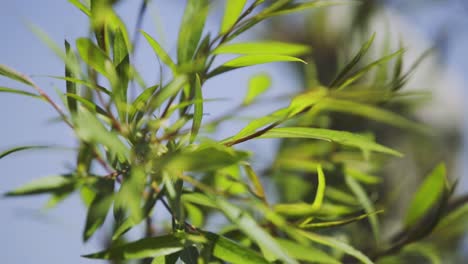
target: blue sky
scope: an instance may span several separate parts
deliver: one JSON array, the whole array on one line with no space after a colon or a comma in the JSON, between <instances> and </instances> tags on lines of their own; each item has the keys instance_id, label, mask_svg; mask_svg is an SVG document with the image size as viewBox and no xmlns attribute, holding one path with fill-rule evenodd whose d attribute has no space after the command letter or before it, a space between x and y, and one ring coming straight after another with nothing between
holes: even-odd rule
<instances>
[{"instance_id":1,"label":"blue sky","mask_svg":"<svg viewBox=\"0 0 468 264\"><path fill-rule=\"evenodd\" d=\"M2 260L7 264L26 263L100 263L81 258L80 255L102 248L102 236L98 236L84 246L80 240L85 217L85 210L76 196L50 211L46 212L40 211L48 197L36 197L17 199L0 199L0 251ZM28 29L27 24L31 23L45 30L56 43L63 43L64 38L71 41L78 37L87 35L85 16L65 0L13 0L3 2L0 11L0 32L2 36L0 43L0 63L8 65L26 74L35 75L34 80L50 94L55 94L54 87L63 90L64 84L60 81L42 77L39 75L63 75L63 65L43 43ZM52 122L56 114L50 106L36 100L12 95L0 94L0 118L1 122L0 137L0 150L19 145L42 144L73 146L72 131L63 125ZM0 194L37 177L65 173L67 166L75 158L71 152L52 150L48 152L37 152L23 153L0 160ZM400 10L404 15L413 12L410 20L426 35L436 40L435 27L454 24L460 27L455 34L451 33L445 55L447 66L456 71L462 72L468 65L466 50L468 46L467 21L461 10L455 5L440 9L412 11ZM285 72L288 68L277 66L259 66L252 69L235 71L226 78L216 78L209 82L206 87L208 96L212 98L241 97L244 93L250 73L266 71L272 73L274 86L269 95L282 94L281 87L297 85L297 80L274 77ZM160 37L164 45L173 55L178 24L182 13L183 1L152 1L157 3L159 8L151 8L143 27L149 33ZM158 66L148 45L140 40L139 53L135 59L148 83L156 82L157 78ZM234 104L235 100L210 103L206 110L207 114L225 111ZM125 4L119 10L125 20L135 21L137 5ZM29 89L0 77L1 86ZM208 22L208 29L212 28L219 17L213 15ZM241 128L234 126L225 129L224 133ZM259 162L267 162L270 157L262 155ZM255 32L243 37L254 38ZM266 109L258 109L259 113L269 111ZM447 17L448 12L454 15Z\"/></svg>"}]
</instances>

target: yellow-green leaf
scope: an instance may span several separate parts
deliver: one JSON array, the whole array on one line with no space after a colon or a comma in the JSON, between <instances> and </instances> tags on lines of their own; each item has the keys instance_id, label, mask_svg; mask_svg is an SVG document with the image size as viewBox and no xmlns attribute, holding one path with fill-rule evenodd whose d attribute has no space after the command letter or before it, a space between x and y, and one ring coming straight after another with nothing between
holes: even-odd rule
<instances>
[{"instance_id":1,"label":"yellow-green leaf","mask_svg":"<svg viewBox=\"0 0 468 264\"><path fill-rule=\"evenodd\" d=\"M243 9L247 1L248 0L227 0L223 19L220 32L223 34L227 32L234 26L242 12Z\"/></svg>"},{"instance_id":2,"label":"yellow-green leaf","mask_svg":"<svg viewBox=\"0 0 468 264\"><path fill-rule=\"evenodd\" d=\"M263 42L253 42L243 43L225 44L220 46L213 51L213 54L232 54L255 55L277 55L296 56L303 55L309 53L311 49L309 46L305 45L273 41L265 41Z\"/></svg>"},{"instance_id":3,"label":"yellow-green leaf","mask_svg":"<svg viewBox=\"0 0 468 264\"><path fill-rule=\"evenodd\" d=\"M265 73L264 73L253 76L249 81L248 90L243 102L244 105L248 105L252 103L257 97L265 92L270 88L271 84L271 79L269 75Z\"/></svg>"}]
</instances>

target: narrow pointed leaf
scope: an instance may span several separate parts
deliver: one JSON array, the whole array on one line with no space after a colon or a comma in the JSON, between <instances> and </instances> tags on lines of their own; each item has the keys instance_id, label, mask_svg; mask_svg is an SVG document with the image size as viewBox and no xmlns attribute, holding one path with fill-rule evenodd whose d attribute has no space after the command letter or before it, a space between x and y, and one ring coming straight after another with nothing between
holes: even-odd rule
<instances>
[{"instance_id":1,"label":"narrow pointed leaf","mask_svg":"<svg viewBox=\"0 0 468 264\"><path fill-rule=\"evenodd\" d=\"M15 70L5 65L1 64L0 65L0 75L23 83L28 85L33 86L33 84L30 79L23 74L18 72Z\"/></svg>"},{"instance_id":2,"label":"narrow pointed leaf","mask_svg":"<svg viewBox=\"0 0 468 264\"><path fill-rule=\"evenodd\" d=\"M117 73L116 73L112 63L106 54L89 39L85 38L79 38L76 42L78 52L83 60L91 67L104 76L108 77L110 79L115 79Z\"/></svg>"},{"instance_id":3,"label":"narrow pointed leaf","mask_svg":"<svg viewBox=\"0 0 468 264\"><path fill-rule=\"evenodd\" d=\"M0 87L0 93L7 93L23 95L39 99L43 99L43 97L39 95L29 92L15 89L4 87Z\"/></svg>"},{"instance_id":4,"label":"narrow pointed leaf","mask_svg":"<svg viewBox=\"0 0 468 264\"><path fill-rule=\"evenodd\" d=\"M94 113L98 113L104 116L108 117L108 113L102 108L89 100L78 95L72 93L72 94L67 93L64 95L68 98L72 98L76 101L74 102L79 102L85 107L89 110Z\"/></svg>"},{"instance_id":5,"label":"narrow pointed leaf","mask_svg":"<svg viewBox=\"0 0 468 264\"><path fill-rule=\"evenodd\" d=\"M270 263L262 257L256 252L237 243L236 242L222 236L212 233L206 233L207 238L213 243L213 255L218 258L224 261L235 264L265 264Z\"/></svg>"},{"instance_id":6,"label":"narrow pointed leaf","mask_svg":"<svg viewBox=\"0 0 468 264\"><path fill-rule=\"evenodd\" d=\"M188 62L192 59L194 55L202 35L203 30L206 18L208 14L209 2L206 0L188 0L185 9L184 14L180 28L178 39L177 52L179 65Z\"/></svg>"},{"instance_id":7,"label":"narrow pointed leaf","mask_svg":"<svg viewBox=\"0 0 468 264\"><path fill-rule=\"evenodd\" d=\"M288 254L295 258L295 259L305 261L309 261L313 263L332 264L340 264L341 262L324 252L318 249L311 246L306 246L290 240L282 239L276 239L279 245L288 252Z\"/></svg>"},{"instance_id":8,"label":"narrow pointed leaf","mask_svg":"<svg viewBox=\"0 0 468 264\"><path fill-rule=\"evenodd\" d=\"M147 104L152 96L153 96L155 92L159 87L159 85L154 85L144 90L133 102L130 107L129 114L128 113L130 122L131 121L136 117L135 115L144 109Z\"/></svg>"},{"instance_id":9,"label":"narrow pointed leaf","mask_svg":"<svg viewBox=\"0 0 468 264\"><path fill-rule=\"evenodd\" d=\"M143 31L141 31L141 32L148 42L153 49L156 54L161 60L162 62L168 66L171 70L174 75L177 71L177 67L173 61L167 53L160 45L157 41L150 36L150 35Z\"/></svg>"},{"instance_id":10,"label":"narrow pointed leaf","mask_svg":"<svg viewBox=\"0 0 468 264\"><path fill-rule=\"evenodd\" d=\"M232 60L225 63L223 66L226 67L236 68L256 65L274 62L299 62L306 63L306 62L298 58L292 57L293 56L277 55L247 55Z\"/></svg>"},{"instance_id":11,"label":"narrow pointed leaf","mask_svg":"<svg viewBox=\"0 0 468 264\"><path fill-rule=\"evenodd\" d=\"M445 166L442 162L434 168L426 178L421 185L411 201L406 214L405 221L405 225L408 227L415 225L418 221L422 219L437 202L443 195L445 190L447 189L447 185L446 170Z\"/></svg>"},{"instance_id":12,"label":"narrow pointed leaf","mask_svg":"<svg viewBox=\"0 0 468 264\"><path fill-rule=\"evenodd\" d=\"M0 159L1 159L9 155L20 151L27 150L42 149L49 148L49 146L21 146L19 147L15 147L11 149L9 149L0 153Z\"/></svg>"},{"instance_id":13,"label":"narrow pointed leaf","mask_svg":"<svg viewBox=\"0 0 468 264\"><path fill-rule=\"evenodd\" d=\"M227 0L226 2L226 6L223 19L221 26L221 33L225 33L227 32L234 26L242 12L247 1L248 0Z\"/></svg>"},{"instance_id":14,"label":"narrow pointed leaf","mask_svg":"<svg viewBox=\"0 0 468 264\"><path fill-rule=\"evenodd\" d=\"M194 89L194 96L195 100L198 100L198 102L194 103L194 110L192 126L191 131L191 136L190 141L193 142L198 134L200 128L202 123L203 113L203 107L204 103L203 102L202 85L200 79L198 75L196 75L196 77Z\"/></svg>"},{"instance_id":15,"label":"narrow pointed leaf","mask_svg":"<svg viewBox=\"0 0 468 264\"><path fill-rule=\"evenodd\" d=\"M128 243L115 246L103 251L83 256L87 258L119 260L136 259L164 256L177 252L183 249L183 243L175 235L169 234L171 235L167 235L156 237L146 238L136 241Z\"/></svg>"},{"instance_id":16,"label":"narrow pointed leaf","mask_svg":"<svg viewBox=\"0 0 468 264\"><path fill-rule=\"evenodd\" d=\"M259 138L307 138L323 140L335 142L343 145L355 147L365 150L379 152L388 154L396 156L402 156L402 154L394 150L376 143L370 139L365 137L361 135L351 133L346 131L342 131L325 129L315 128L293 127L285 127L281 128L273 128L264 134Z\"/></svg>"},{"instance_id":17,"label":"narrow pointed leaf","mask_svg":"<svg viewBox=\"0 0 468 264\"><path fill-rule=\"evenodd\" d=\"M68 0L68 2L70 2L72 4L88 16L91 16L91 12L89 8L90 7L85 6L80 0Z\"/></svg>"},{"instance_id":18,"label":"narrow pointed leaf","mask_svg":"<svg viewBox=\"0 0 468 264\"><path fill-rule=\"evenodd\" d=\"M297 56L306 54L310 52L310 47L306 45L296 44L283 42L269 41L265 41L263 42L258 42L238 43L221 45L213 51L213 54L232 54L255 55L276 55Z\"/></svg>"},{"instance_id":19,"label":"narrow pointed leaf","mask_svg":"<svg viewBox=\"0 0 468 264\"><path fill-rule=\"evenodd\" d=\"M265 14L263 17L270 17L274 16L285 15L294 13L307 10L308 9L326 7L340 5L348 5L354 3L359 3L359 1L347 0L317 0L319 1L315 1L303 3L297 3L289 4L286 6L279 9L278 11Z\"/></svg>"},{"instance_id":20,"label":"narrow pointed leaf","mask_svg":"<svg viewBox=\"0 0 468 264\"><path fill-rule=\"evenodd\" d=\"M67 97L67 104L69 109L71 113L76 113L77 109L77 104L76 100L72 97ZM66 89L68 94L77 94L76 83L70 81L66 81ZM67 60L71 60L75 58L73 52L70 47L70 45L65 39L65 50L67 58ZM74 78L73 73L67 65L65 65L65 77L70 78Z\"/></svg>"},{"instance_id":21,"label":"narrow pointed leaf","mask_svg":"<svg viewBox=\"0 0 468 264\"><path fill-rule=\"evenodd\" d=\"M48 193L61 192L65 190L73 189L74 184L75 185L76 181L73 177L62 175L58 176L50 176L34 180L27 184L5 194L7 196L14 196L31 195Z\"/></svg>"}]
</instances>

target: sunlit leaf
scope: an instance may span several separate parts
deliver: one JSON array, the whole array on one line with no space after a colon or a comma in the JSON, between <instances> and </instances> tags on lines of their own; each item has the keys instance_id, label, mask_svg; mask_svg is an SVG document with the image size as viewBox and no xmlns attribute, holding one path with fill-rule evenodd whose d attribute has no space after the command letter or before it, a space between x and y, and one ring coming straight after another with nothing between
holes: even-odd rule
<instances>
[{"instance_id":1,"label":"sunlit leaf","mask_svg":"<svg viewBox=\"0 0 468 264\"><path fill-rule=\"evenodd\" d=\"M150 35L143 31L141 31L141 32L147 40L150 45L153 49L156 54L161 60L163 62L171 69L174 75L177 71L177 67L173 61L167 53L160 45L157 41L150 36Z\"/></svg>"},{"instance_id":2,"label":"sunlit leaf","mask_svg":"<svg viewBox=\"0 0 468 264\"><path fill-rule=\"evenodd\" d=\"M220 32L222 33L226 33L227 32L234 26L242 12L243 9L247 1L248 0L227 0L226 2L226 6L223 19L221 26Z\"/></svg>"},{"instance_id":3,"label":"sunlit leaf","mask_svg":"<svg viewBox=\"0 0 468 264\"><path fill-rule=\"evenodd\" d=\"M120 260L133 259L139 259L153 257L165 256L183 249L183 244L179 238L171 234L162 236L147 238L124 244L120 244L103 251L83 256L87 258L102 259Z\"/></svg>"},{"instance_id":4,"label":"sunlit leaf","mask_svg":"<svg viewBox=\"0 0 468 264\"><path fill-rule=\"evenodd\" d=\"M223 67L236 68L249 66L263 64L273 62L299 62L306 63L306 62L298 58L290 56L282 55L246 55L229 61L224 64L223 63Z\"/></svg>"},{"instance_id":5,"label":"sunlit leaf","mask_svg":"<svg viewBox=\"0 0 468 264\"><path fill-rule=\"evenodd\" d=\"M251 42L243 43L225 44L220 46L213 51L213 54L232 54L255 55L275 55L298 56L303 55L310 52L310 47L306 45L296 44L283 42L269 41L262 42Z\"/></svg>"},{"instance_id":6,"label":"sunlit leaf","mask_svg":"<svg viewBox=\"0 0 468 264\"><path fill-rule=\"evenodd\" d=\"M434 168L429 174L421 185L418 190L414 195L407 210L406 216L404 221L406 226L409 227L414 225L423 218L434 205L442 196L447 188L447 184L446 171L445 165L441 163Z\"/></svg>"},{"instance_id":7,"label":"sunlit leaf","mask_svg":"<svg viewBox=\"0 0 468 264\"><path fill-rule=\"evenodd\" d=\"M358 3L358 1L348 0L317 0L319 1L314 1L302 3L292 3L282 7L278 9L279 10L274 12L268 13L266 13L262 16L267 17L291 14L297 12L304 11L308 9L315 8L325 7L339 5L348 5L354 3Z\"/></svg>"},{"instance_id":8,"label":"sunlit leaf","mask_svg":"<svg viewBox=\"0 0 468 264\"><path fill-rule=\"evenodd\" d=\"M69 0L67 1L71 3L84 13L88 16L91 16L91 12L89 8L90 7L85 6L84 4L79 1L81 0Z\"/></svg>"}]
</instances>

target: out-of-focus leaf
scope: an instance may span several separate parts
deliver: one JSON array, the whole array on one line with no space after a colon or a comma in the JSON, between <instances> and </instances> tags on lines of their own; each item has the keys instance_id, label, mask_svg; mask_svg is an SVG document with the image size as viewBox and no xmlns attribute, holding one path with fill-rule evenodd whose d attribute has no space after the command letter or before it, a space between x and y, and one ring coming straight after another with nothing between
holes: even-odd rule
<instances>
[{"instance_id":1,"label":"out-of-focus leaf","mask_svg":"<svg viewBox=\"0 0 468 264\"><path fill-rule=\"evenodd\" d=\"M106 54L89 39L87 38L79 38L76 42L78 52L83 60L91 67L104 76L108 77L110 81L115 81L117 74L114 68L112 63Z\"/></svg>"},{"instance_id":2,"label":"out-of-focus leaf","mask_svg":"<svg viewBox=\"0 0 468 264\"><path fill-rule=\"evenodd\" d=\"M7 150L0 153L0 159L1 159L7 156L16 152L23 151L23 150L27 150L42 149L49 148L49 146L21 146L19 147L15 147Z\"/></svg>"},{"instance_id":3,"label":"out-of-focus leaf","mask_svg":"<svg viewBox=\"0 0 468 264\"><path fill-rule=\"evenodd\" d=\"M376 143L370 139L361 135L354 134L346 131L341 131L325 129L316 128L294 127L284 127L280 128L274 128L268 131L259 138L306 138L323 140L335 142L343 145L355 147L368 151L372 151L384 153L396 156L402 156L402 154L396 151L389 148Z\"/></svg>"},{"instance_id":4,"label":"out-of-focus leaf","mask_svg":"<svg viewBox=\"0 0 468 264\"><path fill-rule=\"evenodd\" d=\"M69 175L62 175L58 176L50 176L34 180L27 184L12 191L6 193L5 196L16 196L29 195L49 193L60 192L67 190L73 189L76 183L76 179Z\"/></svg>"},{"instance_id":5,"label":"out-of-focus leaf","mask_svg":"<svg viewBox=\"0 0 468 264\"><path fill-rule=\"evenodd\" d=\"M361 48L358 52L351 60L337 75L334 80L330 83L330 87L334 87L342 82L345 76L349 74L350 72L362 58L367 53L373 42L375 38L375 33L374 33L367 42L364 43Z\"/></svg>"},{"instance_id":6,"label":"out-of-focus leaf","mask_svg":"<svg viewBox=\"0 0 468 264\"><path fill-rule=\"evenodd\" d=\"M442 163L435 167L432 171L426 178L417 191L414 195L412 200L407 210L406 216L404 221L406 226L409 227L413 226L419 222L437 202L443 195L448 188L445 165Z\"/></svg>"},{"instance_id":7,"label":"out-of-focus leaf","mask_svg":"<svg viewBox=\"0 0 468 264\"><path fill-rule=\"evenodd\" d=\"M46 76L51 78L63 80L77 84L79 84L94 90L97 90L104 93L108 95L111 95L111 92L107 89L106 88L99 85L92 84L92 83L87 81L75 78L68 77L52 76Z\"/></svg>"},{"instance_id":8,"label":"out-of-focus leaf","mask_svg":"<svg viewBox=\"0 0 468 264\"><path fill-rule=\"evenodd\" d=\"M29 92L15 89L4 87L0 87L0 93L9 93L23 95L28 96L39 99L43 99L43 97L39 95Z\"/></svg>"},{"instance_id":9,"label":"out-of-focus leaf","mask_svg":"<svg viewBox=\"0 0 468 264\"><path fill-rule=\"evenodd\" d=\"M354 3L359 3L358 1L348 0L319 0L317 1L297 3L292 3L282 7L277 10L278 11L263 14L262 17L269 17L283 15L291 14L297 12L303 11L308 9L315 8L325 7L339 5L348 5ZM290 1L286 1L284 2L288 2Z\"/></svg>"},{"instance_id":10,"label":"out-of-focus leaf","mask_svg":"<svg viewBox=\"0 0 468 264\"><path fill-rule=\"evenodd\" d=\"M369 223L370 223L373 234L376 241L379 242L380 236L380 229L378 220L377 215L371 213L376 211L372 201L370 199L366 192L358 182L357 180L352 177L347 175L345 179L347 186L349 187L368 215Z\"/></svg>"},{"instance_id":11,"label":"out-of-focus leaf","mask_svg":"<svg viewBox=\"0 0 468 264\"><path fill-rule=\"evenodd\" d=\"M83 241L87 242L86 241L103 225L109 210L112 204L114 187L114 180L110 179L100 178L96 183L97 194L94 198L90 205L88 210L87 215L85 226L83 233Z\"/></svg>"},{"instance_id":12,"label":"out-of-focus leaf","mask_svg":"<svg viewBox=\"0 0 468 264\"><path fill-rule=\"evenodd\" d=\"M340 264L341 262L324 252L311 246L306 246L299 243L284 239L275 239L281 247L286 250L289 255L298 260L309 261L314 263L333 264Z\"/></svg>"},{"instance_id":13,"label":"out-of-focus leaf","mask_svg":"<svg viewBox=\"0 0 468 264\"><path fill-rule=\"evenodd\" d=\"M202 85L200 79L198 75L196 75L196 77L194 89L194 96L195 100L198 100L198 102L194 104L194 109L193 120L192 124L190 141L193 142L198 134L200 128L202 123L203 113L203 104Z\"/></svg>"},{"instance_id":14,"label":"out-of-focus leaf","mask_svg":"<svg viewBox=\"0 0 468 264\"><path fill-rule=\"evenodd\" d=\"M209 2L206 0L188 0L186 6L180 28L178 39L177 52L179 65L192 60L201 37L205 22L209 9Z\"/></svg>"},{"instance_id":15,"label":"out-of-focus leaf","mask_svg":"<svg viewBox=\"0 0 468 264\"><path fill-rule=\"evenodd\" d=\"M350 101L328 98L324 98L317 106L324 110L333 111L356 115L362 116L373 120L388 124L393 126L412 130L421 133L427 133L427 129L422 125L418 124L390 111L375 107L370 105L358 103Z\"/></svg>"},{"instance_id":16,"label":"out-of-focus leaf","mask_svg":"<svg viewBox=\"0 0 468 264\"><path fill-rule=\"evenodd\" d=\"M159 87L159 85L154 85L144 90L133 102L130 106L129 110L128 119L131 121L135 118L139 117L135 115L145 108L146 105L155 92Z\"/></svg>"},{"instance_id":17,"label":"out-of-focus leaf","mask_svg":"<svg viewBox=\"0 0 468 264\"><path fill-rule=\"evenodd\" d=\"M308 232L302 230L298 230L297 233L307 238L316 243L331 247L342 251L354 257L359 260L363 263L368 264L373 264L373 262L366 256L361 252L349 245L345 243L334 238L320 235L314 233Z\"/></svg>"},{"instance_id":18,"label":"out-of-focus leaf","mask_svg":"<svg viewBox=\"0 0 468 264\"><path fill-rule=\"evenodd\" d=\"M76 100L72 97L67 97L67 104L69 109L71 113L76 113L77 109L77 104ZM77 94L76 83L70 81L66 81L66 89L68 94L78 95ZM70 45L65 39L65 50L67 58L67 60L71 60L76 59L70 47ZM73 73L71 69L66 65L65 66L65 77L70 78L74 78Z\"/></svg>"},{"instance_id":19,"label":"out-of-focus leaf","mask_svg":"<svg viewBox=\"0 0 468 264\"><path fill-rule=\"evenodd\" d=\"M226 33L227 32L234 26L242 12L243 9L247 1L248 0L227 0L223 20L221 26L220 32L222 33Z\"/></svg>"},{"instance_id":20,"label":"out-of-focus leaf","mask_svg":"<svg viewBox=\"0 0 468 264\"><path fill-rule=\"evenodd\" d=\"M432 264L442 264L443 262L441 257L438 252L438 249L433 246L429 244L423 243L412 243L404 248L403 253L418 254L426 258Z\"/></svg>"},{"instance_id":21,"label":"out-of-focus leaf","mask_svg":"<svg viewBox=\"0 0 468 264\"><path fill-rule=\"evenodd\" d=\"M83 256L83 257L97 259L125 260L130 259L139 259L153 257L165 256L183 249L183 244L179 238L172 234L148 238L147 238L124 244L120 244L116 246L103 251Z\"/></svg>"},{"instance_id":22,"label":"out-of-focus leaf","mask_svg":"<svg viewBox=\"0 0 468 264\"><path fill-rule=\"evenodd\" d=\"M345 171L346 175L348 175L361 182L367 184L377 184L381 182L381 180L379 177L372 175L367 174L363 172L349 168L346 168Z\"/></svg>"},{"instance_id":23,"label":"out-of-focus leaf","mask_svg":"<svg viewBox=\"0 0 468 264\"><path fill-rule=\"evenodd\" d=\"M158 93L154 95L148 103L148 113L151 113L165 102L166 100L175 95L187 84L187 76L183 75L177 75L174 80L168 84L158 91Z\"/></svg>"},{"instance_id":24,"label":"out-of-focus leaf","mask_svg":"<svg viewBox=\"0 0 468 264\"><path fill-rule=\"evenodd\" d=\"M104 145L107 148L118 155L119 159L126 160L129 151L127 147L122 142L115 133L107 130L104 126L99 120L99 119L86 109L82 109L79 115L75 116L74 121L76 126L75 130L79 138L80 138L86 142L100 144Z\"/></svg>"},{"instance_id":25,"label":"out-of-focus leaf","mask_svg":"<svg viewBox=\"0 0 468 264\"><path fill-rule=\"evenodd\" d=\"M34 86L30 79L23 74L18 72L15 70L5 65L1 64L0 65L0 75L4 76L11 79L18 81L31 86Z\"/></svg>"},{"instance_id":26,"label":"out-of-focus leaf","mask_svg":"<svg viewBox=\"0 0 468 264\"><path fill-rule=\"evenodd\" d=\"M141 31L141 32L147 40L150 45L153 49L157 56L171 69L174 75L177 71L177 67L173 61L167 53L160 45L157 41L150 36L150 35L143 31Z\"/></svg>"},{"instance_id":27,"label":"out-of-focus leaf","mask_svg":"<svg viewBox=\"0 0 468 264\"><path fill-rule=\"evenodd\" d=\"M225 215L230 221L236 225L251 239L257 243L264 253L266 255L274 257L276 259L292 264L299 263L286 253L284 249L280 247L276 241L261 227L257 223L255 219L251 217L248 213L244 212L240 209L224 200L220 198L213 199L217 206ZM272 261L272 258L267 260Z\"/></svg>"},{"instance_id":28,"label":"out-of-focus leaf","mask_svg":"<svg viewBox=\"0 0 468 264\"><path fill-rule=\"evenodd\" d=\"M222 65L224 67L233 68L237 68L256 65L274 62L299 62L306 63L306 62L298 58L290 56L282 55L275 55L272 54L268 55L245 55L229 61Z\"/></svg>"},{"instance_id":29,"label":"out-of-focus leaf","mask_svg":"<svg viewBox=\"0 0 468 264\"><path fill-rule=\"evenodd\" d=\"M98 113L104 116L108 117L108 113L103 109L99 106L87 99L80 96L76 94L71 93L67 93L64 95L68 98L72 98L76 101L80 102L83 106L89 110L94 113Z\"/></svg>"},{"instance_id":30,"label":"out-of-focus leaf","mask_svg":"<svg viewBox=\"0 0 468 264\"><path fill-rule=\"evenodd\" d=\"M124 35L121 29L118 27L114 34L113 53L113 60L118 77L119 77L118 84L113 87L113 95L115 99L118 112L121 120L126 120L127 106L127 92L129 83L130 75L130 59L129 48L127 47Z\"/></svg>"},{"instance_id":31,"label":"out-of-focus leaf","mask_svg":"<svg viewBox=\"0 0 468 264\"><path fill-rule=\"evenodd\" d=\"M168 155L155 164L156 169L163 169L182 171L211 171L219 169L238 163L238 162L247 158L248 154L242 151L237 151L231 148L215 143L206 143L193 150L185 150L181 152L177 152L172 155Z\"/></svg>"},{"instance_id":32,"label":"out-of-focus leaf","mask_svg":"<svg viewBox=\"0 0 468 264\"><path fill-rule=\"evenodd\" d=\"M206 235L212 244L213 250L213 255L218 258L224 261L235 264L265 264L270 263L262 257L256 252L237 243L223 236L212 233L207 232Z\"/></svg>"},{"instance_id":33,"label":"out-of-focus leaf","mask_svg":"<svg viewBox=\"0 0 468 264\"><path fill-rule=\"evenodd\" d=\"M88 16L91 16L91 12L89 8L90 7L85 6L80 0L68 0L68 2L70 2L72 4Z\"/></svg>"},{"instance_id":34,"label":"out-of-focus leaf","mask_svg":"<svg viewBox=\"0 0 468 264\"><path fill-rule=\"evenodd\" d=\"M144 214L144 213L141 207L143 193L146 185L146 175L144 169L140 167L133 167L130 174L125 178L122 184L118 193L116 194L114 202L114 217L117 223L122 223L124 219L125 214L128 213L133 222L139 222Z\"/></svg>"},{"instance_id":35,"label":"out-of-focus leaf","mask_svg":"<svg viewBox=\"0 0 468 264\"><path fill-rule=\"evenodd\" d=\"M180 254L180 260L185 264L197 264L198 262L198 258L199 254L197 248L194 246L187 246L189 247L185 247Z\"/></svg>"},{"instance_id":36,"label":"out-of-focus leaf","mask_svg":"<svg viewBox=\"0 0 468 264\"><path fill-rule=\"evenodd\" d=\"M257 97L265 92L270 88L271 84L271 79L269 75L265 73L264 73L253 76L249 81L249 83L248 90L243 102L244 105L248 105L252 103Z\"/></svg>"},{"instance_id":37,"label":"out-of-focus leaf","mask_svg":"<svg viewBox=\"0 0 468 264\"><path fill-rule=\"evenodd\" d=\"M358 216L342 219L330 221L311 223L305 223L300 225L301 228L325 228L341 226L358 221L364 219L369 218L369 216L374 215L379 213L383 213L383 209L375 212L363 214Z\"/></svg>"},{"instance_id":38,"label":"out-of-focus leaf","mask_svg":"<svg viewBox=\"0 0 468 264\"><path fill-rule=\"evenodd\" d=\"M253 190L255 194L256 195L264 201L266 202L266 197L264 189L262 183L261 183L259 178L253 169L249 164L247 164L243 166L249 179L252 183L254 188Z\"/></svg>"},{"instance_id":39,"label":"out-of-focus leaf","mask_svg":"<svg viewBox=\"0 0 468 264\"><path fill-rule=\"evenodd\" d=\"M306 45L296 44L283 42L269 41L265 41L263 42L251 42L243 43L225 44L220 46L213 51L213 54L231 54L254 55L277 55L294 56L298 56L303 55L309 53L311 48Z\"/></svg>"}]
</instances>

